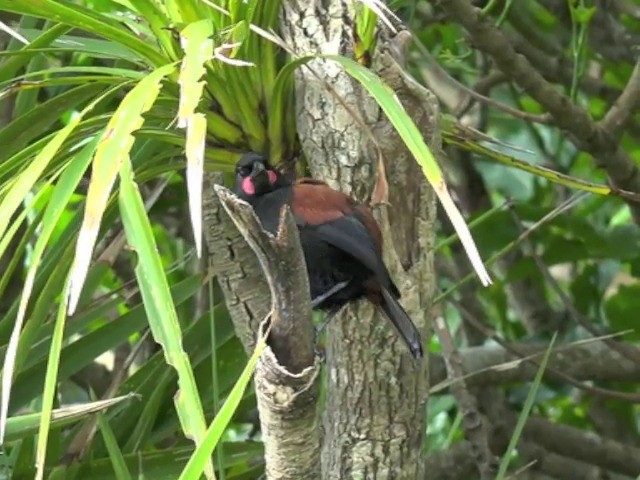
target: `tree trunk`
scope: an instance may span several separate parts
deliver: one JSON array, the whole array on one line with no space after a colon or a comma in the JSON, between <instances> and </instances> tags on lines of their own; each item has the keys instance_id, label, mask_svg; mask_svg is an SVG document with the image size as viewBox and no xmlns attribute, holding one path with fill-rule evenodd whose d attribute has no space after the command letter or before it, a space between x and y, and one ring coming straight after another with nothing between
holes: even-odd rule
<instances>
[{"instance_id":1,"label":"tree trunk","mask_svg":"<svg viewBox=\"0 0 640 480\"><path fill-rule=\"evenodd\" d=\"M379 200L388 200L388 205L379 204L375 210L385 241L385 260L402 294L402 303L420 329L425 340L433 292L434 196L415 161L374 100L336 64L329 61L315 60L298 71L296 86L298 132L313 175L365 202L369 201L377 179L387 179L388 199L384 181L377 181ZM427 359L415 363L388 321L365 302L345 308L329 327L327 335L327 401L325 406L322 475L323 479L425 479L423 455L428 377ZM352 56L353 1L315 1L285 1L283 23L286 40L299 55L318 52ZM372 66L394 90L416 123L422 127L432 151L439 151L440 141L437 129L438 106L431 94L404 75L401 67L402 45L396 40L406 40L406 32L401 32L394 41L380 38Z\"/></svg>"}]
</instances>

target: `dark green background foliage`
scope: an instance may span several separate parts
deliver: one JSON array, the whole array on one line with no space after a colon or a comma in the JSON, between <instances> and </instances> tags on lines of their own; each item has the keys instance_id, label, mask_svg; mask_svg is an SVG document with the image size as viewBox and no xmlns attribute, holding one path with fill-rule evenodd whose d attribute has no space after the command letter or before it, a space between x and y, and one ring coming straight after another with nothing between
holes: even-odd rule
<instances>
[{"instance_id":1,"label":"dark green background foliage","mask_svg":"<svg viewBox=\"0 0 640 480\"><path fill-rule=\"evenodd\" d=\"M204 18L213 23L213 47L240 41L227 55L255 63L255 67L240 67L213 60L206 63L205 89L196 111L207 114L205 169L230 173L243 150L263 150L283 162L297 157L302 172L306 162L295 133L291 59L277 46L248 29L249 22L278 31L278 2L225 2L229 17L195 0L167 3L165 11L150 1L0 1L0 20L32 44L0 32L0 210L0 330L0 358L6 355L24 289L43 229L51 228L41 253L18 344L5 443L0 450L0 478L34 478L40 413L55 411L47 441L44 476L51 478L178 478L195 449L186 437L174 404L177 378L194 378L197 388L188 393L210 424L248 363L214 280L206 277L206 262L195 255L185 172L185 131L174 124L180 97L177 69L164 78L157 98L143 114L144 125L131 129L135 142L127 160L141 196L119 177L106 205L93 258L77 311L63 326L59 312L91 181L89 165L98 141L126 94L150 72L183 57L178 37L185 26ZM502 1L396 1L389 4L414 36L407 59L407 71L440 98L445 156L440 165L495 283L482 289L445 215L439 215L437 265L440 308L470 377L466 382L490 431L491 451L503 459L509 440L521 440L511 471L539 458L533 472L556 478L583 478L574 472L602 470L637 477L640 448L638 413L640 286L639 174L640 150L640 73L636 67L640 34L640 0L510 0ZM463 412L454 388L436 389L429 400L426 451L432 478L473 478L477 471L464 443ZM219 479L256 479L263 471L263 451L253 390L239 393L230 424L221 426L214 462ZM173 297L175 324L154 323L144 281L165 301ZM182 329L182 345L160 347L149 334L150 329L171 326ZM446 379L438 335L428 340L432 363L432 387ZM550 341L564 352L550 355L542 381L533 380ZM75 121L79 123L43 161L55 135ZM150 235L132 251L131 224ZM189 356L180 374L168 363L183 351ZM55 217L45 210L61 195L67 195ZM197 411L187 408L182 414L204 429ZM589 432L612 441L589 446ZM516 421L523 410L528 423L513 434ZM516 52L521 61L507 70L509 52ZM447 459L459 454L457 469L446 469ZM491 44L492 32L502 32L503 45ZM78 114L103 94L103 98L78 121ZM624 445L631 449L610 460L610 452ZM471 4L484 8L482 15L468 16ZM593 337L618 333L607 345ZM372 36L356 47L376 49ZM373 32L365 14L360 32ZM565 103L543 93L551 88ZM108 406L91 403L114 398ZM528 357L507 367L505 361ZM140 249L149 246L147 261ZM60 354L59 369L51 367Z\"/></svg>"}]
</instances>

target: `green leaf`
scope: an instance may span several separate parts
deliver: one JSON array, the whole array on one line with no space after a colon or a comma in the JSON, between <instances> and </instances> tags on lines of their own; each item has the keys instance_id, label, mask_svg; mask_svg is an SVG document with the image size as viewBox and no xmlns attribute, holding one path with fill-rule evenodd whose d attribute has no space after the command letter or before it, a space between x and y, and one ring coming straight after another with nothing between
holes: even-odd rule
<instances>
[{"instance_id":1,"label":"green leaf","mask_svg":"<svg viewBox=\"0 0 640 480\"><path fill-rule=\"evenodd\" d=\"M597 11L597 7L587 7L583 5L579 5L572 9L573 13L575 14L575 18L578 23L588 24L593 16Z\"/></svg>"},{"instance_id":2,"label":"green leaf","mask_svg":"<svg viewBox=\"0 0 640 480\"><path fill-rule=\"evenodd\" d=\"M147 0L129 0L132 6L149 24L150 28L165 52L171 60L177 60L178 57L172 36L172 32L166 28L172 22L162 9L156 2Z\"/></svg>"},{"instance_id":3,"label":"green leaf","mask_svg":"<svg viewBox=\"0 0 640 480\"><path fill-rule=\"evenodd\" d=\"M627 330L631 330L634 332L624 336L625 341L637 342L640 338L640 332L638 329L638 320L637 313L640 308L640 285L633 284L631 285L621 285L615 294L610 297L605 301L604 308L607 319L613 332Z\"/></svg>"},{"instance_id":4,"label":"green leaf","mask_svg":"<svg viewBox=\"0 0 640 480\"><path fill-rule=\"evenodd\" d=\"M82 73L90 73L96 75L90 78L101 78L99 75L112 77L122 81L126 78L134 80L141 80L146 74L140 71L131 69L97 66L62 66L60 67L48 68L26 73L15 77L11 79L12 82L16 80L25 79L33 80L33 77L47 77L54 76L58 78L68 74L72 74L68 77L73 78L77 77ZM52 78L46 78L37 83L53 80Z\"/></svg>"},{"instance_id":5,"label":"green leaf","mask_svg":"<svg viewBox=\"0 0 640 480\"><path fill-rule=\"evenodd\" d=\"M40 480L44 477L45 460L47 448L47 444L53 411L53 407L57 384L57 378L65 323L67 302L63 295L58 310L58 314L56 318L52 341L50 347L48 364L42 402L42 407L36 453L36 480Z\"/></svg>"},{"instance_id":6,"label":"green leaf","mask_svg":"<svg viewBox=\"0 0 640 480\"><path fill-rule=\"evenodd\" d=\"M210 38L213 34L213 27L211 21L207 19L187 25L181 32L181 42L185 52L178 81L180 86L180 99L178 117L178 127L187 129L186 153L187 161L187 182L191 220L198 258L202 253L202 189L207 120L203 113L196 114L196 110L201 100L204 87L206 83L202 78L206 72L204 64L213 57L213 42Z\"/></svg>"},{"instance_id":7,"label":"green leaf","mask_svg":"<svg viewBox=\"0 0 640 480\"><path fill-rule=\"evenodd\" d=\"M186 436L194 440L199 447L204 440L206 426L203 408L199 396L189 358L182 348L182 334L161 261L142 199L134 180L129 161L125 160L120 172L121 185L119 199L120 207L127 240L138 256L138 262L135 269L153 337L162 347L167 363L176 369L179 389L175 399L176 409ZM206 468L208 477L214 477L211 459L208 459Z\"/></svg>"},{"instance_id":8,"label":"green leaf","mask_svg":"<svg viewBox=\"0 0 640 480\"><path fill-rule=\"evenodd\" d=\"M37 54L37 50L42 47L46 46L59 37L70 30L70 27L66 25L56 25L43 32L39 31L38 37L31 40L29 45L24 46L21 50L14 52L15 56L5 61L0 64L0 83L13 78L17 72L29 62L33 56Z\"/></svg>"},{"instance_id":9,"label":"green leaf","mask_svg":"<svg viewBox=\"0 0 640 480\"><path fill-rule=\"evenodd\" d=\"M113 92L112 89L96 99L76 118L69 122L67 126L60 130L27 168L20 175L0 205L0 235L3 235L11 216L33 186L35 182L63 142L80 121L83 116L92 109L103 99ZM0 404L0 443L2 443L7 416L9 402L20 331L21 331L27 304L33 284L35 269L28 279L31 283L26 285L21 301L18 314L8 348L2 373L2 394ZM42 250L45 244L40 244Z\"/></svg>"},{"instance_id":10,"label":"green leaf","mask_svg":"<svg viewBox=\"0 0 640 480\"><path fill-rule=\"evenodd\" d=\"M138 83L124 98L111 118L103 134L95 154L90 185L88 190L84 218L77 243L76 255L72 271L69 292L69 313L74 314L88 269L104 211L121 165L129 160L129 154L134 142L132 133L143 125L144 121L142 114L149 110L160 92L160 82L175 69L175 64L168 64L155 70Z\"/></svg>"},{"instance_id":11,"label":"green leaf","mask_svg":"<svg viewBox=\"0 0 640 480\"><path fill-rule=\"evenodd\" d=\"M187 166L187 181L189 200L189 206L191 222L196 246L196 252L199 258L202 254L202 199L205 147L207 122L204 114L198 113L190 116L187 132L186 148Z\"/></svg>"},{"instance_id":12,"label":"green leaf","mask_svg":"<svg viewBox=\"0 0 640 480\"><path fill-rule=\"evenodd\" d=\"M98 414L98 425L103 437L106 446L109 453L109 457L112 463L115 475L118 480L132 480L132 478L121 450L120 449L116 438L108 422L103 414Z\"/></svg>"},{"instance_id":13,"label":"green leaf","mask_svg":"<svg viewBox=\"0 0 640 480\"><path fill-rule=\"evenodd\" d=\"M70 341L74 336L83 335L78 339L68 344L63 347L58 379L66 379L91 363L102 354L117 347L131 335L141 330L147 323L147 319L143 305L137 305L126 313L105 324L87 330L97 319L104 318L105 310L97 307L77 314L73 322L68 325L65 340ZM27 363L28 368L17 376L13 390L16 398L31 400L41 391L45 376L46 363L45 359L48 352L47 343L52 331L52 325L47 324L41 327L41 335L39 343L42 347L36 350L32 349L31 357ZM193 276L173 286L171 291L174 304L179 305L183 303L194 295L198 288L200 276Z\"/></svg>"},{"instance_id":14,"label":"green leaf","mask_svg":"<svg viewBox=\"0 0 640 480\"><path fill-rule=\"evenodd\" d=\"M134 452L145 442L153 443L151 436L153 427L162 419L157 417L158 413L162 414L161 407L166 395L164 382L174 382L175 372L164 368L162 352L157 352L122 386L121 392L134 391L148 400L144 403L129 409L121 414L118 421L118 437L128 439L124 448L125 452ZM218 304L214 308L217 336L216 343L210 345L203 341L209 330L209 316L205 314L186 328L184 335L184 350L190 353L190 358L195 369L213 355L212 350L220 353L220 362L218 366L221 371L219 382L222 392L228 391L235 383L246 363L243 352L235 335L230 317L223 304ZM199 385L209 386L209 378L205 375ZM203 391L202 396L207 394Z\"/></svg>"},{"instance_id":15,"label":"green leaf","mask_svg":"<svg viewBox=\"0 0 640 480\"><path fill-rule=\"evenodd\" d=\"M140 67L141 61L140 56L130 50L121 44L113 41L74 35L64 35L59 38L53 40L50 47L33 48L30 53L64 54L70 52L79 53L83 53L93 58L123 60ZM24 29L20 31L29 39L36 40L42 31L33 29ZM0 56L15 56L16 52L0 52Z\"/></svg>"},{"instance_id":16,"label":"green leaf","mask_svg":"<svg viewBox=\"0 0 640 480\"><path fill-rule=\"evenodd\" d=\"M211 424L207 430L204 440L196 449L179 477L180 480L186 480L198 477L203 470L206 462L210 460L212 454L227 426L231 420L243 397L246 388L252 377L256 365L265 346L266 339L269 333L268 328L260 338L259 338L253 353L241 375Z\"/></svg>"},{"instance_id":17,"label":"green leaf","mask_svg":"<svg viewBox=\"0 0 640 480\"><path fill-rule=\"evenodd\" d=\"M213 57L213 42L210 38L213 34L213 28L210 20L203 20L187 25L180 33L181 41L184 52L184 57L182 61L178 82L180 86L180 100L178 114L178 128L186 128L189 117L195 113L202 96L203 89L206 83L202 78L206 72L204 64Z\"/></svg>"},{"instance_id":18,"label":"green leaf","mask_svg":"<svg viewBox=\"0 0 640 480\"><path fill-rule=\"evenodd\" d=\"M71 3L65 0L36 0L22 1L0 0L0 10L43 18L62 23L91 32L99 36L112 40L138 54L141 58L147 60L153 67L158 67L167 63L168 59L162 55L150 44L132 34L121 25L90 9L78 4Z\"/></svg>"},{"instance_id":19,"label":"green leaf","mask_svg":"<svg viewBox=\"0 0 640 480\"><path fill-rule=\"evenodd\" d=\"M507 449L504 454L495 480L503 480L506 476L508 467L512 458L512 454L515 450L529 416L534 403L546 369L550 355L553 350L557 336L555 332L541 362L524 405L520 414L515 428Z\"/></svg>"},{"instance_id":20,"label":"green leaf","mask_svg":"<svg viewBox=\"0 0 640 480\"><path fill-rule=\"evenodd\" d=\"M270 147L270 157L276 164L284 159L285 153L285 127L286 129L285 116L289 108L289 104L293 91L293 74L298 67L311 60L314 57L303 57L292 61L288 63L279 71L274 83L269 110L268 121L268 136Z\"/></svg>"},{"instance_id":21,"label":"green leaf","mask_svg":"<svg viewBox=\"0 0 640 480\"><path fill-rule=\"evenodd\" d=\"M57 121L63 113L80 105L91 98L95 98L97 93L104 90L104 86L97 84L87 84L69 90L49 100L26 112L0 130L0 144L5 145L0 154L0 161L5 159L17 152L35 138L39 137ZM62 136L56 140L56 151L62 143L77 125L82 117L71 120L67 126L60 131ZM95 100L85 109L85 113L95 107ZM104 99L105 95L99 95L98 100ZM34 166L35 171L39 174L41 170ZM38 177L34 175L34 182Z\"/></svg>"},{"instance_id":22,"label":"green leaf","mask_svg":"<svg viewBox=\"0 0 640 480\"><path fill-rule=\"evenodd\" d=\"M135 395L125 395L110 399L97 401L89 403L70 406L54 410L52 413L52 418L51 427L56 428L62 427L83 419L87 416L118 404L126 400L130 400ZM30 437L37 432L39 428L41 413L33 413L31 414L21 415L10 418L7 423L6 438L8 442Z\"/></svg>"},{"instance_id":23,"label":"green leaf","mask_svg":"<svg viewBox=\"0 0 640 480\"><path fill-rule=\"evenodd\" d=\"M183 446L177 446L173 448L159 450L155 449L123 455L128 469L135 478L153 480L168 480L177 478L193 450ZM260 442L246 441L248 442L230 442L226 447L229 453L227 457L226 468L233 468L234 472L227 476L227 480L254 480L260 478L263 468L260 464L263 456L263 448ZM105 480L114 480L114 475L111 460L104 458L98 458L84 464L79 468L78 479ZM258 467L250 467L249 463L258 465Z\"/></svg>"}]
</instances>

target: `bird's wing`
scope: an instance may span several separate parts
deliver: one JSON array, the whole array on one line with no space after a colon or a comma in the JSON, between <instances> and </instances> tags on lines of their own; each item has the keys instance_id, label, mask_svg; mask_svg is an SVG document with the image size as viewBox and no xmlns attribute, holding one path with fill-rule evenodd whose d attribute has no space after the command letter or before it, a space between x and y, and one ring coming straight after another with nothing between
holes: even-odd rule
<instances>
[{"instance_id":1,"label":"bird's wing","mask_svg":"<svg viewBox=\"0 0 640 480\"><path fill-rule=\"evenodd\" d=\"M321 239L347 253L356 259L374 273L379 280L386 283L389 276L387 270L380 257L371 236L364 226L359 220L352 216L345 216L335 220L318 225L311 226L312 231Z\"/></svg>"},{"instance_id":2,"label":"bird's wing","mask_svg":"<svg viewBox=\"0 0 640 480\"><path fill-rule=\"evenodd\" d=\"M332 189L323 182L298 182L293 189L292 210L298 224L324 241L352 256L373 272L384 285L391 282L389 274L381 258L380 232L378 227L370 213L361 207L347 195Z\"/></svg>"}]
</instances>

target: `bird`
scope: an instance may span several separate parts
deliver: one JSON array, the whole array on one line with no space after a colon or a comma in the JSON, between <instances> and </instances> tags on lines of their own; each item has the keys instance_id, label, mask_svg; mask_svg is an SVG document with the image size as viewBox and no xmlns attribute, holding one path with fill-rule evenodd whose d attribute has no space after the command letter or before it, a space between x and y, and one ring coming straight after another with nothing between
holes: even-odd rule
<instances>
[{"instance_id":1,"label":"bird","mask_svg":"<svg viewBox=\"0 0 640 480\"><path fill-rule=\"evenodd\" d=\"M281 209L285 204L290 207L298 229L308 275L312 308L326 312L328 319L336 314L345 304L365 298L377 307L391 322L415 359L423 358L422 342L419 331L399 301L401 295L382 258L382 235L377 222L369 209L345 193L333 189L324 182L310 178L301 178L296 180L272 167L267 156L259 153L251 152L243 154L236 164L235 173L234 194L251 205L264 230L277 236Z\"/></svg>"}]
</instances>

